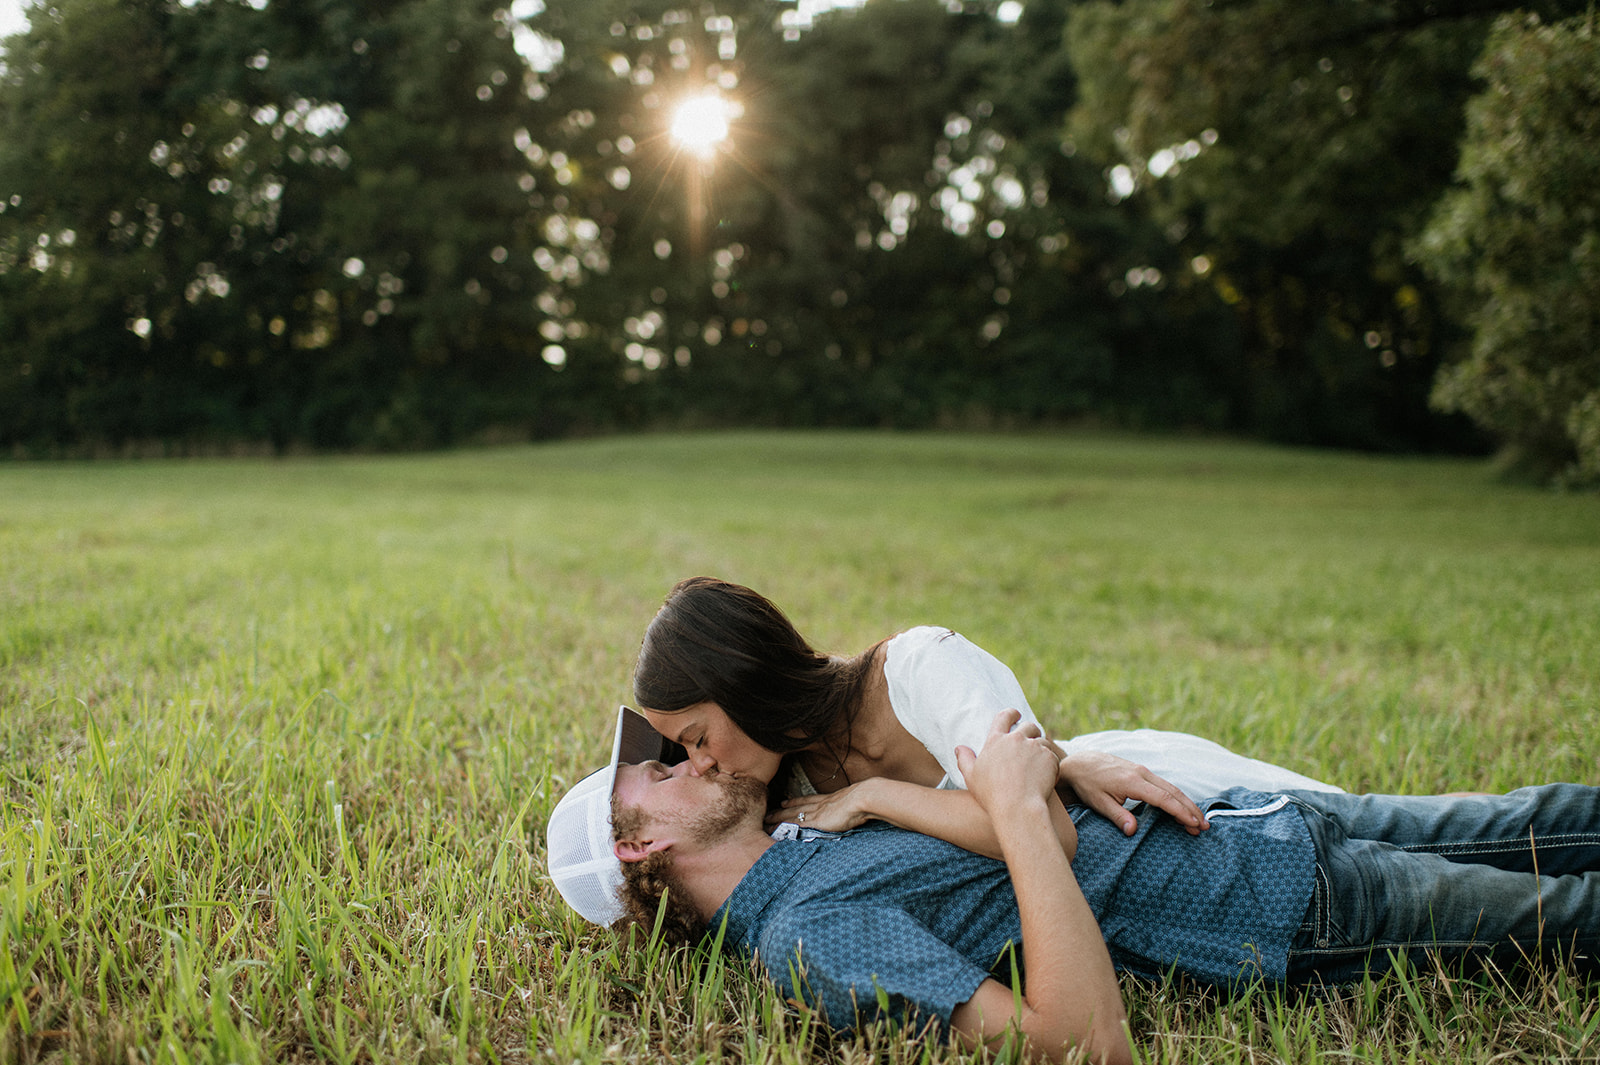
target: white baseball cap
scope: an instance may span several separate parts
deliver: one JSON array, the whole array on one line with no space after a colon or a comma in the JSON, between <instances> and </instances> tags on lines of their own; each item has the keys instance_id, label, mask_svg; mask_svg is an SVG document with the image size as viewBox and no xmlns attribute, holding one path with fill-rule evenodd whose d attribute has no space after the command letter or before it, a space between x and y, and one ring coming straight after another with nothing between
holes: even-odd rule
<instances>
[{"instance_id":1,"label":"white baseball cap","mask_svg":"<svg viewBox=\"0 0 1600 1065\"><path fill-rule=\"evenodd\" d=\"M579 781L557 804L547 824L547 860L551 878L564 900L591 924L610 925L624 914L618 895L623 881L621 863L614 853L610 801L619 764L634 764L654 760L673 766L688 757L684 748L660 735L643 716L623 705L619 708L610 764Z\"/></svg>"}]
</instances>

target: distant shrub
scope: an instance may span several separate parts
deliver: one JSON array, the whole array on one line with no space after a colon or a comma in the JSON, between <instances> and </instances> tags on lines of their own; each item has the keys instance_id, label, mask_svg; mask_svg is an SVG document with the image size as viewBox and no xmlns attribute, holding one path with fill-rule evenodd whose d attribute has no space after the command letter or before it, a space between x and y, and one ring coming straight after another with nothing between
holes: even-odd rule
<instances>
[{"instance_id":1,"label":"distant shrub","mask_svg":"<svg viewBox=\"0 0 1600 1065\"><path fill-rule=\"evenodd\" d=\"M1600 40L1592 14L1546 26L1534 18L1500 18L1475 68L1487 84L1470 103L1456 187L1443 197L1413 250L1426 268L1454 291L1474 332L1467 357L1441 371L1432 397L1436 407L1466 413L1503 440L1507 459L1524 472L1569 483L1600 483L1600 179Z\"/></svg>"}]
</instances>

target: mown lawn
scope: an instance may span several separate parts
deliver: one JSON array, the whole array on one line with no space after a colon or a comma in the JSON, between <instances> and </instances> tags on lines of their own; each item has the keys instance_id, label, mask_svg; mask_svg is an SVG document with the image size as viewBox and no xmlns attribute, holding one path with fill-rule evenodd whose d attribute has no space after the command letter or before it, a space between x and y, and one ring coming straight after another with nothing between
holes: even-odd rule
<instances>
[{"instance_id":1,"label":"mown lawn","mask_svg":"<svg viewBox=\"0 0 1600 1065\"><path fill-rule=\"evenodd\" d=\"M1052 732L1132 725L1186 729L1356 790L1498 789L1557 778L1600 783L1600 499L1495 485L1481 464L1320 454L1239 444L1095 436L792 434L639 437L422 457L0 465L0 1062L703 1060L948 1060L879 1031L857 1041L822 1037L733 964L626 949L568 913L542 876L543 821L564 787L603 760L642 629L676 578L711 572L764 590L822 647L852 651L912 623L951 624L1011 664ZM1225 1004L1181 987L1125 983L1138 1047L1147 1062L1600 1060L1600 996L1560 971L1527 979L1420 972L1319 999L1257 995Z\"/></svg>"}]
</instances>

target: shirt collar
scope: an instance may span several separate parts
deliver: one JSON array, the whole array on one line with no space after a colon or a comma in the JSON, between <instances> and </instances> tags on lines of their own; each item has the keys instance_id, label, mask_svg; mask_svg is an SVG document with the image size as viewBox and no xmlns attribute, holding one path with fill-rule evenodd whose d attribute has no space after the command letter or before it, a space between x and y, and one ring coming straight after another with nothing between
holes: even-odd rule
<instances>
[{"instance_id":1,"label":"shirt collar","mask_svg":"<svg viewBox=\"0 0 1600 1065\"><path fill-rule=\"evenodd\" d=\"M752 935L767 907L785 888L816 851L821 841L814 839L778 840L758 858L727 899L711 918L710 927L715 930L726 921L726 941L740 943L746 951L754 951Z\"/></svg>"}]
</instances>

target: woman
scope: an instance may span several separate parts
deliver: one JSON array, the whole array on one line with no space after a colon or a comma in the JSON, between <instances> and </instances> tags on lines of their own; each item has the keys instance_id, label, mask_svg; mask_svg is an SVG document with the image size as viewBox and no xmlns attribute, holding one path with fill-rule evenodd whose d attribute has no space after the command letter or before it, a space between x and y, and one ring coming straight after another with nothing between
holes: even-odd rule
<instances>
[{"instance_id":1,"label":"woman","mask_svg":"<svg viewBox=\"0 0 1600 1065\"><path fill-rule=\"evenodd\" d=\"M633 680L640 710L660 734L683 745L696 771L759 779L770 784L775 805L768 820L838 831L875 818L946 839L981 853L998 854L988 820L966 794L954 753L958 744L980 750L996 711L1013 707L1022 714L1022 728L1038 735L1038 725L1013 674L995 658L949 630L920 626L880 642L851 658L816 652L774 604L748 588L706 576L679 582L644 634ZM1263 790L1340 790L1185 734L1142 731L1094 734L1069 742L1057 768L1062 800L1083 802L1132 834L1138 825L1123 801L1143 800L1171 814L1195 834L1207 825L1194 801L1235 784ZM1123 756L1161 766L1162 777ZM1115 745L1119 754L1093 748Z\"/></svg>"}]
</instances>

